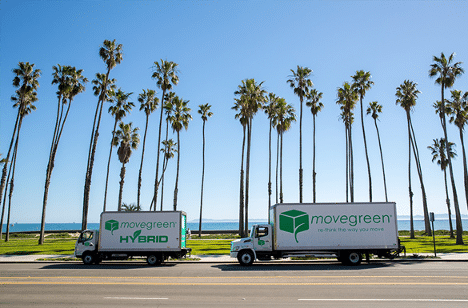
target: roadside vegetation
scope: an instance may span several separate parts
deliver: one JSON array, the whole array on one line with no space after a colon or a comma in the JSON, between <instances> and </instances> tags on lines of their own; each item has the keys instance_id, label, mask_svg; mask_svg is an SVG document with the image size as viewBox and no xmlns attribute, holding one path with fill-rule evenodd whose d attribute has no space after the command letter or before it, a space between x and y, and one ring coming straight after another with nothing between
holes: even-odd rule
<instances>
[{"instance_id":1,"label":"roadside vegetation","mask_svg":"<svg viewBox=\"0 0 468 308\"><path fill-rule=\"evenodd\" d=\"M43 245L38 245L37 238L38 234L10 234L10 242L4 242L0 243L0 255L73 255L74 251L74 247L77 237L75 234L61 233L47 235ZM229 254L231 241L240 236L228 234L217 234L213 235L203 235L200 240L198 234L187 240L187 247L192 248L192 256L201 255L225 255ZM410 239L410 231L399 231L401 245L406 246L406 252L408 256L416 255L424 253L433 253L433 241L432 236L426 236L424 231L415 231L415 239ZM435 234L437 253L449 253L468 252L466 246L456 244L456 239L450 237L449 231L443 230L437 230ZM466 230L463 234L464 240L468 240L468 233Z\"/></svg>"}]
</instances>

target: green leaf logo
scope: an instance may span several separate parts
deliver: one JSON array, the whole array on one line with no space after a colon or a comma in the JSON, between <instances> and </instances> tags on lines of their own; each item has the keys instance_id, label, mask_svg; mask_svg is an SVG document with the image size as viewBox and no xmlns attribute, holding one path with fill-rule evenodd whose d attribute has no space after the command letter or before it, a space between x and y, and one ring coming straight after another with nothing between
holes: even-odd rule
<instances>
[{"instance_id":1,"label":"green leaf logo","mask_svg":"<svg viewBox=\"0 0 468 308\"><path fill-rule=\"evenodd\" d=\"M294 234L296 242L298 243L297 236L298 233L304 231L309 230L309 215L304 212L296 210L292 210L285 212L281 213L279 219L280 230Z\"/></svg>"},{"instance_id":2,"label":"green leaf logo","mask_svg":"<svg viewBox=\"0 0 468 308\"><path fill-rule=\"evenodd\" d=\"M138 230L134 232L133 237L132 236L133 241L140 235L142 231L140 230Z\"/></svg>"},{"instance_id":3,"label":"green leaf logo","mask_svg":"<svg viewBox=\"0 0 468 308\"><path fill-rule=\"evenodd\" d=\"M105 229L112 232L111 233L113 236L113 231L119 229L119 222L115 220L110 220L105 222Z\"/></svg>"}]
</instances>

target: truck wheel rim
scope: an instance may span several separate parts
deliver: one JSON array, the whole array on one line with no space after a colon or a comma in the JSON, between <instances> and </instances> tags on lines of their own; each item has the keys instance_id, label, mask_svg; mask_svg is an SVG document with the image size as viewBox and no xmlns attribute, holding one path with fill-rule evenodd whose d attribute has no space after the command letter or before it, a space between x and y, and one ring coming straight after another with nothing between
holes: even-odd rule
<instances>
[{"instance_id":1,"label":"truck wheel rim","mask_svg":"<svg viewBox=\"0 0 468 308\"><path fill-rule=\"evenodd\" d=\"M242 261L245 263L250 263L251 261L251 257L250 255L246 253L246 255L245 253L242 257Z\"/></svg>"},{"instance_id":2,"label":"truck wheel rim","mask_svg":"<svg viewBox=\"0 0 468 308\"><path fill-rule=\"evenodd\" d=\"M349 256L349 261L354 264L355 262L356 264L359 260L359 255L356 253L351 253Z\"/></svg>"}]
</instances>

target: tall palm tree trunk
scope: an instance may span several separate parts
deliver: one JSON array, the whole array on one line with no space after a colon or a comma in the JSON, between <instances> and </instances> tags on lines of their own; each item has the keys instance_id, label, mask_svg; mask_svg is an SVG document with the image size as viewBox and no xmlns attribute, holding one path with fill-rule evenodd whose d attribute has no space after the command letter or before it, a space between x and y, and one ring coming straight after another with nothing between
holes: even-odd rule
<instances>
[{"instance_id":1,"label":"tall palm tree trunk","mask_svg":"<svg viewBox=\"0 0 468 308\"><path fill-rule=\"evenodd\" d=\"M246 134L246 125L243 125L243 132L242 153L241 163L240 178L240 195L239 200L240 204L239 205L239 234L241 237L245 237L246 235L244 232L244 208L245 204L244 193L244 156L245 152Z\"/></svg>"},{"instance_id":2,"label":"tall palm tree trunk","mask_svg":"<svg viewBox=\"0 0 468 308\"><path fill-rule=\"evenodd\" d=\"M202 159L202 175L201 188L200 207L199 229L199 236L201 239L202 225L202 220L203 200L204 181L205 165L205 121L203 121L202 136L203 134Z\"/></svg>"},{"instance_id":3,"label":"tall palm tree trunk","mask_svg":"<svg viewBox=\"0 0 468 308\"><path fill-rule=\"evenodd\" d=\"M421 187L422 198L423 206L423 210L425 226L425 233L430 236L432 232L429 219L429 215L427 201L427 197L423 180L422 170L419 157L419 152L417 146L416 138L412 124L411 118L409 119L412 136L411 142L412 140L412 146L416 164L416 167Z\"/></svg>"},{"instance_id":4,"label":"tall palm tree trunk","mask_svg":"<svg viewBox=\"0 0 468 308\"><path fill-rule=\"evenodd\" d=\"M12 136L10 143L8 152L6 158L5 156L5 161L2 172L2 175L0 187L0 204L2 204L2 198L4 189L5 191L5 186L7 182L7 176L9 161L9 159L17 131L18 124L20 116L20 113L18 112L15 122L14 130ZM3 223L3 222L5 206L5 202L3 202L2 209L2 214L0 218L0 241L2 237ZM5 194L6 196L6 191Z\"/></svg>"},{"instance_id":5,"label":"tall palm tree trunk","mask_svg":"<svg viewBox=\"0 0 468 308\"><path fill-rule=\"evenodd\" d=\"M177 132L177 137L178 141L177 146L178 147L177 162L176 179L174 193L174 197L173 210L175 211L177 210L177 206L178 188L179 173L180 159L180 134L178 130Z\"/></svg>"},{"instance_id":6,"label":"tall palm tree trunk","mask_svg":"<svg viewBox=\"0 0 468 308\"><path fill-rule=\"evenodd\" d=\"M346 125L345 126L345 135L346 153L346 203L350 202L349 201L349 146L348 129Z\"/></svg>"},{"instance_id":7,"label":"tall palm tree trunk","mask_svg":"<svg viewBox=\"0 0 468 308\"><path fill-rule=\"evenodd\" d=\"M120 175L121 180L120 183L119 195L118 202L118 211L120 212L122 209L122 198L124 182L125 175L126 171L125 165L123 162Z\"/></svg>"},{"instance_id":8,"label":"tall palm tree trunk","mask_svg":"<svg viewBox=\"0 0 468 308\"><path fill-rule=\"evenodd\" d=\"M107 191L108 187L108 183L110 166L111 159L112 153L112 143L115 136L116 129L118 120L116 115L116 117L113 130L112 132L112 136L110 144L110 149L107 167L106 181L105 188L104 199L103 208L103 212L107 211L106 210Z\"/></svg>"},{"instance_id":9,"label":"tall palm tree trunk","mask_svg":"<svg viewBox=\"0 0 468 308\"><path fill-rule=\"evenodd\" d=\"M140 166L138 180L137 200L137 208L140 208L140 199L141 191L142 175L142 171L144 158L146 141L147 130L148 126L149 116L150 115L146 114L146 119L144 137L143 139L142 154Z\"/></svg>"},{"instance_id":10,"label":"tall palm tree trunk","mask_svg":"<svg viewBox=\"0 0 468 308\"><path fill-rule=\"evenodd\" d=\"M315 162L315 156L316 152L315 149L316 144L315 137L315 132L316 126L315 119L315 115L313 115L313 174L313 203L316 203L316 181Z\"/></svg>"},{"instance_id":11,"label":"tall palm tree trunk","mask_svg":"<svg viewBox=\"0 0 468 308\"><path fill-rule=\"evenodd\" d=\"M161 176L160 182L161 183L157 185L160 185L161 192L160 211L164 210L163 209L164 195L164 186L165 172L163 172ZM169 123L168 119L166 119L166 139L165 137L166 142L168 141ZM164 155L163 164L163 170L165 170L167 168L168 160Z\"/></svg>"},{"instance_id":12,"label":"tall palm tree trunk","mask_svg":"<svg viewBox=\"0 0 468 308\"><path fill-rule=\"evenodd\" d=\"M448 162L453 196L454 205L456 217L456 245L464 245L463 236L463 229L461 217L457 192L453 173L453 169L450 155L447 155ZM445 111L444 90L445 85L446 84L442 83L441 88L441 104L442 124L446 145L450 144L448 139L446 125Z\"/></svg>"},{"instance_id":13,"label":"tall palm tree trunk","mask_svg":"<svg viewBox=\"0 0 468 308\"><path fill-rule=\"evenodd\" d=\"M276 195L276 204L280 203L279 202L279 190L278 186L279 166L279 159L280 149L279 145L280 139L280 135L281 134L277 133L277 140L276 159L276 187L275 191Z\"/></svg>"},{"instance_id":14,"label":"tall palm tree trunk","mask_svg":"<svg viewBox=\"0 0 468 308\"><path fill-rule=\"evenodd\" d=\"M368 171L369 191L369 202L372 202L372 186L371 173L369 160L367 146L365 130L363 116L363 112L362 95L360 98L360 103L361 123L363 136L365 152L367 167Z\"/></svg>"},{"instance_id":15,"label":"tall palm tree trunk","mask_svg":"<svg viewBox=\"0 0 468 308\"><path fill-rule=\"evenodd\" d=\"M99 97L93 125L93 130L91 135L90 148L88 156L87 170L86 175L84 191L83 205L82 226L82 230L87 229L87 220L89 205L89 198L93 167L96 148L99 135L100 119L101 121L102 111L103 105L108 83L108 79L110 72L110 68L108 68L105 81Z\"/></svg>"},{"instance_id":16,"label":"tall palm tree trunk","mask_svg":"<svg viewBox=\"0 0 468 308\"><path fill-rule=\"evenodd\" d=\"M301 95L300 100L300 120L299 145L299 203L303 203L303 177L302 158L302 123L303 103L303 99Z\"/></svg>"},{"instance_id":17,"label":"tall palm tree trunk","mask_svg":"<svg viewBox=\"0 0 468 308\"><path fill-rule=\"evenodd\" d=\"M374 123L376 128L378 140L379 147L381 160L382 170L384 186L385 198L386 202L388 202L387 189L385 171L384 162L383 158L383 154L381 145L381 141L378 127L376 119L374 119Z\"/></svg>"},{"instance_id":18,"label":"tall palm tree trunk","mask_svg":"<svg viewBox=\"0 0 468 308\"><path fill-rule=\"evenodd\" d=\"M268 213L267 211L268 217L268 223L270 223L270 217L269 213L271 206L272 185L271 178L272 174L271 170L272 158L271 140L272 130L272 121L270 118L269 137L269 173L268 190L268 194L269 198L268 203Z\"/></svg>"},{"instance_id":19,"label":"tall palm tree trunk","mask_svg":"<svg viewBox=\"0 0 468 308\"><path fill-rule=\"evenodd\" d=\"M453 230L453 227L452 222L450 202L448 189L447 178L446 168L443 169L444 176L444 180L446 197L446 203L448 211L449 220L450 238L455 238ZM448 151L447 152L448 154Z\"/></svg>"},{"instance_id":20,"label":"tall palm tree trunk","mask_svg":"<svg viewBox=\"0 0 468 308\"><path fill-rule=\"evenodd\" d=\"M158 194L158 180L159 170L160 150L161 136L162 128L163 110L162 106L164 106L164 103L165 89L163 89L161 103L160 121L159 126L158 142L157 153L156 173L155 177L155 181L154 194L152 203L154 206L154 211L156 211L157 198Z\"/></svg>"},{"instance_id":21,"label":"tall palm tree trunk","mask_svg":"<svg viewBox=\"0 0 468 308\"><path fill-rule=\"evenodd\" d=\"M465 148L464 143L463 133L463 129L461 128L459 128L459 132L462 149L463 158L464 176L464 181L465 193L467 208L468 206L468 176L467 165Z\"/></svg>"},{"instance_id":22,"label":"tall palm tree trunk","mask_svg":"<svg viewBox=\"0 0 468 308\"><path fill-rule=\"evenodd\" d=\"M21 126L22 124L23 116L20 116L16 138L12 157L12 161L10 165L11 178L10 183L10 188L8 196L8 208L7 213L6 234L5 241L8 242L9 240L10 214L11 214L11 203L14 187L14 180L16 165L17 156L17 152L19 140Z\"/></svg>"},{"instance_id":23,"label":"tall palm tree trunk","mask_svg":"<svg viewBox=\"0 0 468 308\"><path fill-rule=\"evenodd\" d=\"M249 184L250 178L249 180L250 170L250 156L252 127L252 118L248 119L247 134L247 148L246 169L245 190L245 213L244 232L247 236L248 232L248 217L249 195Z\"/></svg>"},{"instance_id":24,"label":"tall palm tree trunk","mask_svg":"<svg viewBox=\"0 0 468 308\"><path fill-rule=\"evenodd\" d=\"M281 204L284 203L283 192L283 132L281 132L280 139L281 144L280 147L280 202Z\"/></svg>"},{"instance_id":25,"label":"tall palm tree trunk","mask_svg":"<svg viewBox=\"0 0 468 308\"><path fill-rule=\"evenodd\" d=\"M352 128L350 124L349 131L349 146L350 166L350 195L351 201L353 204L354 200L354 163L353 154L352 135Z\"/></svg>"},{"instance_id":26,"label":"tall palm tree trunk","mask_svg":"<svg viewBox=\"0 0 468 308\"><path fill-rule=\"evenodd\" d=\"M411 180L411 150L412 138L410 126L410 118L409 111L407 111L407 115L408 135L408 150L409 148L408 155L408 181L409 185L408 187L409 191L410 207L410 238L413 239L415 238L414 230L413 211L413 196Z\"/></svg>"}]
</instances>

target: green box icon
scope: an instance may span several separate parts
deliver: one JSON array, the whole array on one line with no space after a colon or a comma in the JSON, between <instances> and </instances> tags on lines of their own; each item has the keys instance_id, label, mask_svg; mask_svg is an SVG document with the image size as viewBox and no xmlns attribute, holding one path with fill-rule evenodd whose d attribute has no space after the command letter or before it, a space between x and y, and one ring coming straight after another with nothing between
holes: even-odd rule
<instances>
[{"instance_id":1,"label":"green box icon","mask_svg":"<svg viewBox=\"0 0 468 308\"><path fill-rule=\"evenodd\" d=\"M297 236L298 233L304 231L309 230L309 215L304 212L296 210L289 210L291 211L284 212L279 215L279 226L280 230L294 234L296 242L298 243Z\"/></svg>"},{"instance_id":2,"label":"green box icon","mask_svg":"<svg viewBox=\"0 0 468 308\"><path fill-rule=\"evenodd\" d=\"M111 231L112 236L113 235L113 231L119 229L119 222L115 220L109 220L105 222L105 229Z\"/></svg>"}]
</instances>

